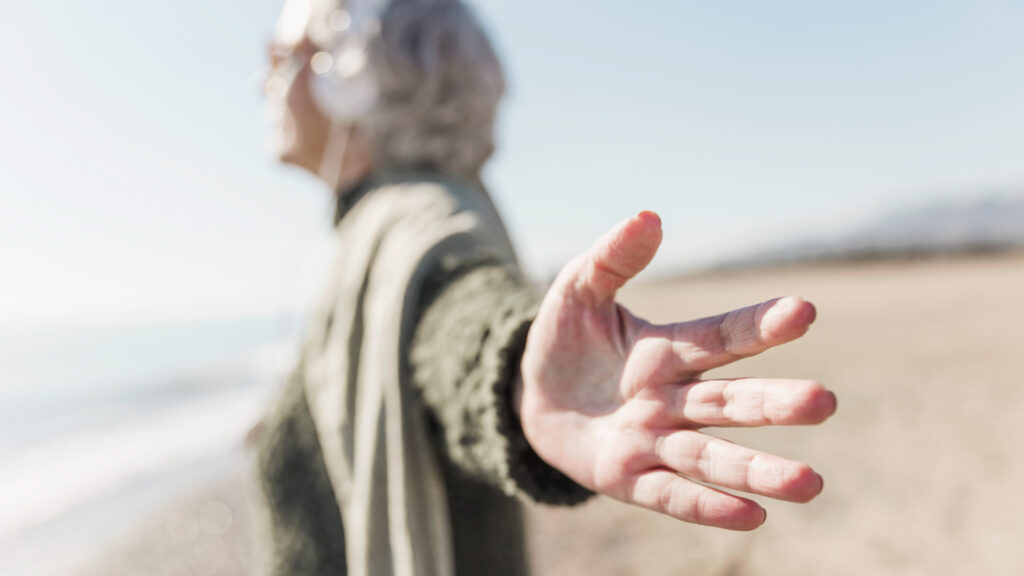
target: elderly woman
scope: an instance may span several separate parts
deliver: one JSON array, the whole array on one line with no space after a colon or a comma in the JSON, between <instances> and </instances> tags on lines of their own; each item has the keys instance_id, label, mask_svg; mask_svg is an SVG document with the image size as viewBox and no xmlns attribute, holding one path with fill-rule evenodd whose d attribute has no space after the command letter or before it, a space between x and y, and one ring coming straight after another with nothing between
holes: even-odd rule
<instances>
[{"instance_id":1,"label":"elderly woman","mask_svg":"<svg viewBox=\"0 0 1024 576\"><path fill-rule=\"evenodd\" d=\"M835 397L815 381L762 379L700 380L701 373L801 336L816 316L813 306L797 298L778 299L710 318L667 325L648 324L615 302L615 291L649 264L661 240L661 220L650 212L625 220L566 266L543 298L523 278L500 220L480 180L480 170L492 152L494 119L504 82L495 53L475 18L460 0L288 0L277 27L267 97L277 111L278 157L318 176L335 195L338 255L324 297L309 326L301 360L265 423L258 459L265 503L267 568L271 574L523 574L526 570L518 497L549 503L576 504L596 492L686 521L739 530L756 529L766 517L756 502L713 488L708 484L791 501L808 501L822 489L822 479L807 466L718 440L697 431L703 427L818 423L835 411Z\"/></svg>"}]
</instances>

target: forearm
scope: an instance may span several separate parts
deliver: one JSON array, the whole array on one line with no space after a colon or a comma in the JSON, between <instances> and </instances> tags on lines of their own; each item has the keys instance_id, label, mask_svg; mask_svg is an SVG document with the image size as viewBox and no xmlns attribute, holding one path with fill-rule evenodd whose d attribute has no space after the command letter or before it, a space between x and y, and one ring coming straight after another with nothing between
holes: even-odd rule
<instances>
[{"instance_id":1,"label":"forearm","mask_svg":"<svg viewBox=\"0 0 1024 576\"><path fill-rule=\"evenodd\" d=\"M591 494L541 461L523 436L517 415L518 369L528 330L541 297L516 271L503 266L483 263L464 270L437 270L424 286L424 296L410 356L414 382L429 410L440 426L444 450L455 464L468 473L498 486L508 493L518 493L543 502L575 504Z\"/></svg>"}]
</instances>

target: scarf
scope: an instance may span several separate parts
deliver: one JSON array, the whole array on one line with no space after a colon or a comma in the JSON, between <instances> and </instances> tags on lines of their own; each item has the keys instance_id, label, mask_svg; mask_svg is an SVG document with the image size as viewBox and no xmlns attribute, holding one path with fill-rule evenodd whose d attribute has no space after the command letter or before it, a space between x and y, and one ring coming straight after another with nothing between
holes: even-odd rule
<instances>
[{"instance_id":1,"label":"scarf","mask_svg":"<svg viewBox=\"0 0 1024 576\"><path fill-rule=\"evenodd\" d=\"M307 335L303 357L307 398L345 530L348 571L351 576L452 576L453 555L446 494L437 449L426 426L425 414L414 390L406 356L414 331L421 279L436 263L455 264L491 258L515 264L514 253L504 228L487 194L479 188L440 179L385 177L370 185L346 211L334 230L338 251L325 294Z\"/></svg>"}]
</instances>

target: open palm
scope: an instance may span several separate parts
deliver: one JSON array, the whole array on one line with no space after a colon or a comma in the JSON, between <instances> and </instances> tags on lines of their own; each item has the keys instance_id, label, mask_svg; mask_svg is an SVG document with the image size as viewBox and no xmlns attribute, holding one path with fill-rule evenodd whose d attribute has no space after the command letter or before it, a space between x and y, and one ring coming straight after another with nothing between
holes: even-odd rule
<instances>
[{"instance_id":1,"label":"open palm","mask_svg":"<svg viewBox=\"0 0 1024 576\"><path fill-rule=\"evenodd\" d=\"M598 241L587 253L569 263L552 285L530 330L521 367L522 381L517 403L524 433L533 448L545 461L588 489L691 522L733 529L753 529L763 523L766 514L757 503L690 480L790 501L807 502L821 491L822 479L806 465L749 449L699 432L700 427L816 424L835 412L835 397L821 385L812 381L749 378L728 380L701 380L702 373L802 336L816 317L814 306L796 297L781 298L713 317L659 326L638 318L614 301L616 291L651 261L661 241L661 222L655 214L647 212L625 221Z\"/></svg>"}]
</instances>

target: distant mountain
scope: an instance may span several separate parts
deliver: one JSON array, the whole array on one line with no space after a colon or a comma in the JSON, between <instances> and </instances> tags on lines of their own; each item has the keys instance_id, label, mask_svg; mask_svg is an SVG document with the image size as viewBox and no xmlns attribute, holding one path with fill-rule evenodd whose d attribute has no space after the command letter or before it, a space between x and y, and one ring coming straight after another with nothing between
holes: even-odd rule
<instances>
[{"instance_id":1,"label":"distant mountain","mask_svg":"<svg viewBox=\"0 0 1024 576\"><path fill-rule=\"evenodd\" d=\"M829 239L806 240L759 252L749 256L727 262L720 268L731 268L824 261L887 258L908 258L1001 251L1024 247L1024 196L1014 197L992 197L964 202L945 202L926 205L893 213L852 233Z\"/></svg>"}]
</instances>

